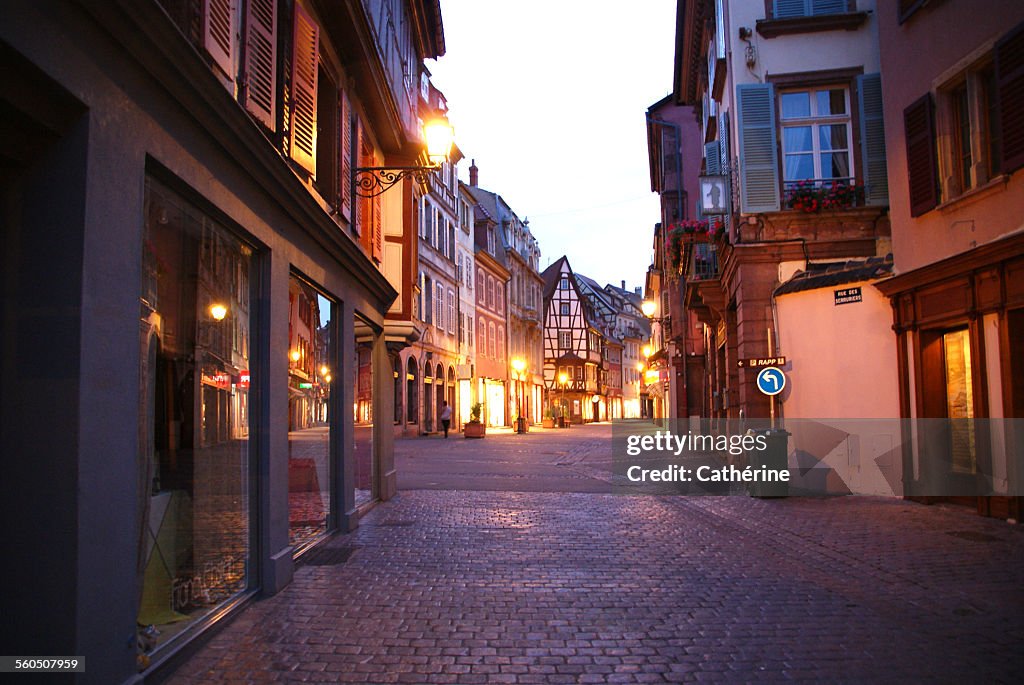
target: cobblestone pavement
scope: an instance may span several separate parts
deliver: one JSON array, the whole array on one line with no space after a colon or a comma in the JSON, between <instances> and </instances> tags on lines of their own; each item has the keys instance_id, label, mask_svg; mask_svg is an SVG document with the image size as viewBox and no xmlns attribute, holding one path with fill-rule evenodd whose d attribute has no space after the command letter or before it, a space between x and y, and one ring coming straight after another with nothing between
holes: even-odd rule
<instances>
[{"instance_id":1,"label":"cobblestone pavement","mask_svg":"<svg viewBox=\"0 0 1024 685\"><path fill-rule=\"evenodd\" d=\"M866 497L762 500L739 497L696 498L578 493L415 490L373 509L355 533L330 540L329 547L355 549L346 563L333 566L300 565L293 583L278 595L253 604L208 643L169 680L177 685L235 682L496 683L640 683L724 681L959 682L1022 682L1024 667L1024 529L961 509Z\"/></svg>"}]
</instances>

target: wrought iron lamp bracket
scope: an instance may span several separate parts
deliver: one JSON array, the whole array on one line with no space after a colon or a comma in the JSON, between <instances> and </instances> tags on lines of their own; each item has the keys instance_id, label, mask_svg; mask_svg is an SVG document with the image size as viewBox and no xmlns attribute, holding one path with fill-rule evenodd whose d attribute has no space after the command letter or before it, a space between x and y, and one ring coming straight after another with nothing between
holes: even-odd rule
<instances>
[{"instance_id":1,"label":"wrought iron lamp bracket","mask_svg":"<svg viewBox=\"0 0 1024 685\"><path fill-rule=\"evenodd\" d=\"M440 168L433 166L417 166L415 167L361 167L354 169L353 174L354 191L357 196L365 198L371 198L382 194L403 179L411 177L421 184L426 186L430 177L430 173Z\"/></svg>"}]
</instances>

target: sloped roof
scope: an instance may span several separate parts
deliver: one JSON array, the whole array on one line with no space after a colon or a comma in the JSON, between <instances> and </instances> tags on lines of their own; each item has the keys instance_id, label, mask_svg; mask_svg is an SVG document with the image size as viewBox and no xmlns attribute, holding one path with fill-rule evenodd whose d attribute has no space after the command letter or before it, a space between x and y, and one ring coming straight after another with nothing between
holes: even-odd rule
<instances>
[{"instance_id":1,"label":"sloped roof","mask_svg":"<svg viewBox=\"0 0 1024 685\"><path fill-rule=\"evenodd\" d=\"M893 256L891 253L883 257L872 257L860 260L849 260L845 262L813 263L808 264L806 269L798 271L786 282L779 286L774 292L775 296L822 288L838 286L850 283L882 279L891 276L893 272Z\"/></svg>"}]
</instances>

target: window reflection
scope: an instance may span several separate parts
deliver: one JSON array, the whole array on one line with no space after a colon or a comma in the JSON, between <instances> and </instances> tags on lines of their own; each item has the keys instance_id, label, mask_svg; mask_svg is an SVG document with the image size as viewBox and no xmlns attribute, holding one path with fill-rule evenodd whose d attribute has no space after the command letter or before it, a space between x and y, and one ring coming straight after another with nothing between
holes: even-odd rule
<instances>
[{"instance_id":1,"label":"window reflection","mask_svg":"<svg viewBox=\"0 0 1024 685\"><path fill-rule=\"evenodd\" d=\"M354 328L355 343L350 373L355 391L353 409L354 419L355 487L355 502L356 506L372 501L377 495L375 486L376 467L373 445L374 405L374 381L372 357L376 331L360 315L355 315Z\"/></svg>"},{"instance_id":2,"label":"window reflection","mask_svg":"<svg viewBox=\"0 0 1024 685\"><path fill-rule=\"evenodd\" d=\"M308 283L293 275L289 281L289 352L288 356L289 440L289 543L299 549L327 531L330 508L331 451L329 406L334 370L331 342L331 324L332 302Z\"/></svg>"},{"instance_id":3,"label":"window reflection","mask_svg":"<svg viewBox=\"0 0 1024 685\"><path fill-rule=\"evenodd\" d=\"M249 559L249 459L248 454L250 365L250 277L252 250L217 221L153 179L147 179L141 298L140 440L138 577L140 590L138 615L140 664L148 663L148 655L248 586Z\"/></svg>"}]
</instances>

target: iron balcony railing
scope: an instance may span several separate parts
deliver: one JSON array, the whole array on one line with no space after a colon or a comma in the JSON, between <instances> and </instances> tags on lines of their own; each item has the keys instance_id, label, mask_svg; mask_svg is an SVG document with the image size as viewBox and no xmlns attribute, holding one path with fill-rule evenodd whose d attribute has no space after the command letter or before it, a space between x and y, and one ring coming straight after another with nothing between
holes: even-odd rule
<instances>
[{"instance_id":1,"label":"iron balcony railing","mask_svg":"<svg viewBox=\"0 0 1024 685\"><path fill-rule=\"evenodd\" d=\"M694 243L687 275L687 280L692 281L710 280L719 278L719 267L716 243Z\"/></svg>"}]
</instances>

